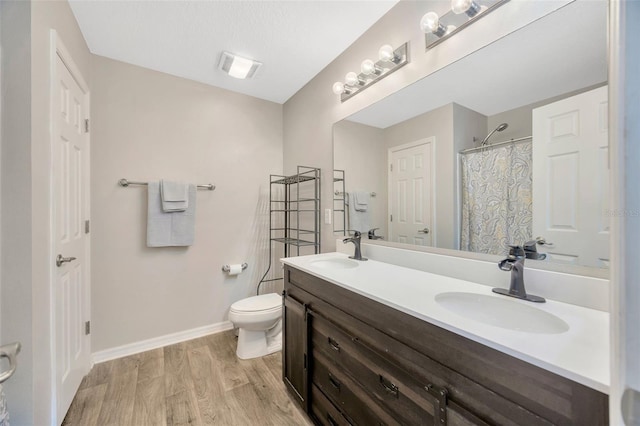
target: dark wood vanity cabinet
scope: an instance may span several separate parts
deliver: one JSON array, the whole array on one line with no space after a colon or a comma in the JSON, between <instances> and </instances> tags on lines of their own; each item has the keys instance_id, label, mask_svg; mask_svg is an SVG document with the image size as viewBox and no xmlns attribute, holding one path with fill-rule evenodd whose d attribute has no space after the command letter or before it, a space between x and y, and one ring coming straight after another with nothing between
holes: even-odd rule
<instances>
[{"instance_id":1,"label":"dark wood vanity cabinet","mask_svg":"<svg viewBox=\"0 0 640 426\"><path fill-rule=\"evenodd\" d=\"M608 396L592 389L460 336L291 267L285 265L283 356L283 379L291 393L317 425L518 425L574 425L587 426L608 424Z\"/></svg>"}]
</instances>

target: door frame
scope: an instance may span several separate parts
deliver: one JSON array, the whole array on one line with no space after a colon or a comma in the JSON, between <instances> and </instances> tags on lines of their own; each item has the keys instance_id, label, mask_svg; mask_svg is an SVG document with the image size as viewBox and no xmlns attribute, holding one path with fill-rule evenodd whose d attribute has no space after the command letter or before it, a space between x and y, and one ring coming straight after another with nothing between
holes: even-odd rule
<instances>
[{"instance_id":1,"label":"door frame","mask_svg":"<svg viewBox=\"0 0 640 426\"><path fill-rule=\"evenodd\" d=\"M622 400L626 389L640 391L640 367L637 361L640 350L640 331L636 326L640 317L640 290L637 284L640 279L640 263L633 261L633 254L637 252L637 240L640 230L637 214L640 209L640 197L637 192L636 185L640 172L637 167L640 151L636 140L640 132L640 125L636 118L640 110L632 96L640 91L640 76L633 71L640 61L640 56L630 40L636 40L640 30L633 21L640 13L640 6L634 2L615 1L609 0L609 45L617 48L609 48L609 134L611 182L611 210L620 213L611 217L610 250L611 259L610 278L611 311L610 322L610 354L611 380L609 398L609 414L610 424L623 424Z\"/></svg>"},{"instance_id":2,"label":"door frame","mask_svg":"<svg viewBox=\"0 0 640 426\"><path fill-rule=\"evenodd\" d=\"M55 251L56 220L55 211L54 165L53 148L56 138L57 117L55 113L56 109L52 102L55 97L57 74L57 57L61 60L83 92L86 100L85 118L90 119L90 93L89 86L83 76L68 50L55 29L50 30L49 98L50 162L48 171L50 184L48 201L50 230L48 243L50 264L49 275L50 356L51 386L53 400L51 404L52 420L57 423L62 413L58 413L58 399L59 392L57 378L57 354L56 305L55 295L56 273L56 266L54 261ZM85 260L84 295L81 309L87 316L81 320L88 322L91 318L91 233L85 233ZM84 132L88 160L86 166L83 210L85 214L85 220L90 220L90 132ZM87 363L84 367L87 374L92 367L91 352L91 337L90 335L82 341L87 354Z\"/></svg>"},{"instance_id":3,"label":"door frame","mask_svg":"<svg viewBox=\"0 0 640 426\"><path fill-rule=\"evenodd\" d=\"M432 224L430 229L431 237L431 247L437 247L436 205L436 193L437 189L436 172L436 140L435 135L422 139L388 148L387 162L388 166L387 171L387 196L388 200L387 228L390 242L393 231L393 224L391 220L392 208L392 176L390 171L392 163L392 156L395 152L416 147L422 145L431 144L431 165L430 163L432 189L431 198L431 212Z\"/></svg>"}]
</instances>

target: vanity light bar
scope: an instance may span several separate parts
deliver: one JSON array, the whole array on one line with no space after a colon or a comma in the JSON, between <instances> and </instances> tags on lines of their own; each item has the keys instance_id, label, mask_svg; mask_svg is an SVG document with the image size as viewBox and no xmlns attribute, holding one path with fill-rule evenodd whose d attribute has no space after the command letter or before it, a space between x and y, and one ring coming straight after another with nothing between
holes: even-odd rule
<instances>
[{"instance_id":1,"label":"vanity light bar","mask_svg":"<svg viewBox=\"0 0 640 426\"><path fill-rule=\"evenodd\" d=\"M340 96L341 103L343 102L401 68L409 62L409 43L407 42L394 50L392 46L388 45L383 45L378 52L379 59L376 63L369 59L366 59L361 63L361 73L349 72L345 77L345 82L337 82L333 84L333 92Z\"/></svg>"},{"instance_id":2,"label":"vanity light bar","mask_svg":"<svg viewBox=\"0 0 640 426\"><path fill-rule=\"evenodd\" d=\"M426 50L429 50L486 15L508 2L510 0L451 0L451 10L447 13L440 17L437 13L430 11L423 16L420 22L420 27L425 34L425 40Z\"/></svg>"}]
</instances>

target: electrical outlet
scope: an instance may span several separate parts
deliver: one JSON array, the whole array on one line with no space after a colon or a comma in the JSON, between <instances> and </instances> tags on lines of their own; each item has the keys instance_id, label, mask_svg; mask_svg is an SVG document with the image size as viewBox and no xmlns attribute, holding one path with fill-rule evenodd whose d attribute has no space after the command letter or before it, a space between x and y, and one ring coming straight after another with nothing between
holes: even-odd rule
<instances>
[{"instance_id":1,"label":"electrical outlet","mask_svg":"<svg viewBox=\"0 0 640 426\"><path fill-rule=\"evenodd\" d=\"M332 213L331 209L325 209L324 216L324 223L328 225L330 225L332 222Z\"/></svg>"}]
</instances>

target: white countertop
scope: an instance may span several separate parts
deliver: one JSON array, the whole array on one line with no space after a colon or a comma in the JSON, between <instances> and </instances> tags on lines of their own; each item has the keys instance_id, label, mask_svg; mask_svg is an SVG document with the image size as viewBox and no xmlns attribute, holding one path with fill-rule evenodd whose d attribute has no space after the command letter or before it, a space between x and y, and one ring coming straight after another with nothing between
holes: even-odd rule
<instances>
[{"instance_id":1,"label":"white countertop","mask_svg":"<svg viewBox=\"0 0 640 426\"><path fill-rule=\"evenodd\" d=\"M349 269L330 269L314 267L311 263L317 260L331 258L348 258L342 253L325 253L321 254L281 259L284 263L410 315L577 382L604 393L608 394L610 380L609 367L609 313L551 300L544 303L533 303L512 298L508 300L551 313L565 321L569 326L569 330L559 334L528 333L489 325L463 317L445 308L435 301L435 295L445 292L461 292L474 293L501 298L506 297L492 293L490 287L462 280L371 260L358 263L358 267Z\"/></svg>"}]
</instances>

